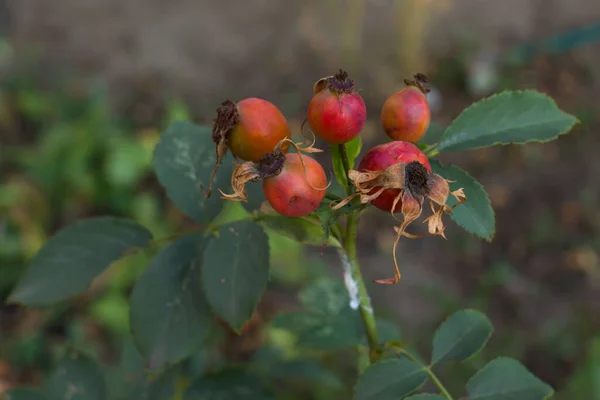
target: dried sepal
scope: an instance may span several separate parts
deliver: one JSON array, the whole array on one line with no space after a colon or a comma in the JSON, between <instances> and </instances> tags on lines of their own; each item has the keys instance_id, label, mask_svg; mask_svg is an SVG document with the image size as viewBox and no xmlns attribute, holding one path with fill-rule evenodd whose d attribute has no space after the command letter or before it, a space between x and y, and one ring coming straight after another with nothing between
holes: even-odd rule
<instances>
[{"instance_id":1,"label":"dried sepal","mask_svg":"<svg viewBox=\"0 0 600 400\"><path fill-rule=\"evenodd\" d=\"M393 247L395 274L393 278L375 280L376 283L385 284L397 284L401 276L396 256L396 249L401 237L415 239L427 236L427 234L420 235L412 234L406 231L411 223L420 217L425 200L429 198L432 211L432 214L423 221L428 224L428 235L445 237L445 226L442 219L444 213L452 213L452 209L465 201L466 197L462 188L450 193L449 181L438 175L430 172L420 163L415 161L407 164L398 163L379 171L362 171L350 170L348 174L350 180L354 183L355 193L347 197L335 205L330 205L334 210L339 209L358 196L363 204L372 202L387 189L400 190L392 205L390 212L394 218L397 205L401 202L402 219L399 226L394 227L396 236ZM457 199L457 203L452 208L447 205L448 197L451 195Z\"/></svg>"},{"instance_id":2,"label":"dried sepal","mask_svg":"<svg viewBox=\"0 0 600 400\"><path fill-rule=\"evenodd\" d=\"M315 147L314 146L316 140L313 134L313 142L310 144L305 146L301 146L289 139L284 139L278 144L277 149L282 144L286 142L290 143L295 149L299 157L303 170L304 177L306 181L310 187L316 190L323 191L327 190L330 186L332 182L331 180L324 188L318 188L312 185L312 184L308 179L306 166L303 158L302 153L318 153L323 152L323 150Z\"/></svg>"},{"instance_id":3,"label":"dried sepal","mask_svg":"<svg viewBox=\"0 0 600 400\"><path fill-rule=\"evenodd\" d=\"M353 183L357 192L344 199L339 203L333 205L332 209L336 210L341 208L354 198L360 195L360 200L363 205L371 202L378 197L387 189L402 189L404 186L404 173L405 165L401 163L397 163L383 170L377 171L366 171L348 170L348 177Z\"/></svg>"},{"instance_id":4,"label":"dried sepal","mask_svg":"<svg viewBox=\"0 0 600 400\"><path fill-rule=\"evenodd\" d=\"M431 90L431 88L428 83L428 79L426 75L422 73L418 73L414 75L412 79L405 79L404 82L407 86L415 86L418 88L425 94L429 93Z\"/></svg>"},{"instance_id":5,"label":"dried sepal","mask_svg":"<svg viewBox=\"0 0 600 400\"><path fill-rule=\"evenodd\" d=\"M464 188L460 188L456 190L451 192L450 195L452 195L457 201L457 203L451 208L454 208L459 205L465 202L467 198L464 192Z\"/></svg>"},{"instance_id":6,"label":"dried sepal","mask_svg":"<svg viewBox=\"0 0 600 400\"><path fill-rule=\"evenodd\" d=\"M400 196L402 200L402 209L401 209L404 219L401 225L396 230L396 237L394 242L392 251L395 270L395 274L393 278L389 278L374 280L375 283L382 284L397 284L401 277L401 275L397 260L396 251L400 238L403 236L407 227L411 223L421 215L423 200L425 199L421 196L415 196L408 190L403 190L401 194L395 199L394 206L395 207Z\"/></svg>"},{"instance_id":7,"label":"dried sepal","mask_svg":"<svg viewBox=\"0 0 600 400\"><path fill-rule=\"evenodd\" d=\"M222 195L222 199L233 201L240 201L247 202L247 195L245 189L245 185L250 182L257 182L280 174L283 169L285 161L285 155L281 150L280 142L274 151L262 156L258 164L251 162L244 162L243 164L237 165L232 174L231 181L233 192L232 194L226 194L219 189Z\"/></svg>"},{"instance_id":8,"label":"dried sepal","mask_svg":"<svg viewBox=\"0 0 600 400\"><path fill-rule=\"evenodd\" d=\"M436 236L441 236L445 239L447 239L444 233L445 227L443 223L442 218L446 206L441 206L436 210L433 202L430 202L431 209L432 211L432 215L426 218L423 222L428 224L428 230L429 234Z\"/></svg>"},{"instance_id":9,"label":"dried sepal","mask_svg":"<svg viewBox=\"0 0 600 400\"><path fill-rule=\"evenodd\" d=\"M216 152L216 161L211 176L208 190L205 190L203 186L201 188L205 197L209 198L212 192L212 188L216 174L228 150L228 137L230 133L240 121L240 115L234 102L230 100L225 100L217 110L217 117L215 118L212 130L212 139L215 144Z\"/></svg>"},{"instance_id":10,"label":"dried sepal","mask_svg":"<svg viewBox=\"0 0 600 400\"><path fill-rule=\"evenodd\" d=\"M323 90L328 89L334 92L339 94L344 93L350 93L354 91L355 84L354 80L349 79L347 72L341 69L334 75L321 78L314 83L313 88L313 94L317 94Z\"/></svg>"},{"instance_id":11,"label":"dried sepal","mask_svg":"<svg viewBox=\"0 0 600 400\"><path fill-rule=\"evenodd\" d=\"M247 202L247 197L245 185L250 182L257 182L279 175L283 169L286 160L286 156L281 149L284 144L288 143L292 145L296 150L303 168L304 177L311 188L322 191L327 190L331 182L324 188L318 188L313 186L308 180L306 166L301 153L315 153L322 152L322 150L314 147L314 142L305 146L301 146L287 138L280 141L273 152L264 155L260 160L258 164L251 162L246 162L236 166L232 174L231 183L233 193L227 194L220 190L222 199Z\"/></svg>"},{"instance_id":12,"label":"dried sepal","mask_svg":"<svg viewBox=\"0 0 600 400\"><path fill-rule=\"evenodd\" d=\"M447 201L450 191L449 184L447 180L443 178L439 175L432 173L428 175L426 185L428 193L428 197L434 202L440 205L445 205Z\"/></svg>"},{"instance_id":13,"label":"dried sepal","mask_svg":"<svg viewBox=\"0 0 600 400\"><path fill-rule=\"evenodd\" d=\"M233 190L233 194L227 194L218 189L221 194L221 198L226 200L247 202L247 194L244 186L249 182L256 182L260 180L260 173L256 164L249 162L244 162L243 164L237 165L232 174L231 179L231 185Z\"/></svg>"}]
</instances>

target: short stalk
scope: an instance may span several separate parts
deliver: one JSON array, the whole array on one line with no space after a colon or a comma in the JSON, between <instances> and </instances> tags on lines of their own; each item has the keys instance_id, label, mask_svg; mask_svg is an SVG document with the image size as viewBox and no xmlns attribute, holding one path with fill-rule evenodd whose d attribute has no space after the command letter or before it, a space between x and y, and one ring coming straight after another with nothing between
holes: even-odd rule
<instances>
[{"instance_id":1,"label":"short stalk","mask_svg":"<svg viewBox=\"0 0 600 400\"><path fill-rule=\"evenodd\" d=\"M352 193L352 186L350 182L350 180L348 176L348 171L350 170L350 166L346 148L346 144L340 144L339 147L339 151L342 162L346 176L346 189L347 195L351 195Z\"/></svg>"},{"instance_id":2,"label":"short stalk","mask_svg":"<svg viewBox=\"0 0 600 400\"><path fill-rule=\"evenodd\" d=\"M453 398L435 374L431 369L430 367L426 367L426 370L429 376L434 383L438 388L443 396L448 400L453 400Z\"/></svg>"}]
</instances>

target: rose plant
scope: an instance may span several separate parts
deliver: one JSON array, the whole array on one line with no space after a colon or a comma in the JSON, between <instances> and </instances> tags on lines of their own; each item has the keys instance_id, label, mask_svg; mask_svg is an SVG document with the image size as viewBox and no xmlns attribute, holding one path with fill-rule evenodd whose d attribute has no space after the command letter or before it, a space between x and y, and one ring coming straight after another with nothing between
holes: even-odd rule
<instances>
[{"instance_id":1,"label":"rose plant","mask_svg":"<svg viewBox=\"0 0 600 400\"><path fill-rule=\"evenodd\" d=\"M379 284L394 284L402 291L402 280L396 254L397 242L432 235L446 237L445 220L450 219L469 233L490 241L495 233L494 213L484 187L460 167L438 163L437 154L501 145L550 141L567 132L579 121L558 108L551 98L534 91L506 91L480 101L465 109L437 138L431 136L426 77L418 73L384 103L380 114L383 130L380 141L357 161L362 149L361 134L368 112L349 75L340 70L334 75L316 81L306 119L313 135L303 132L303 139L295 142L285 117L272 103L258 98L222 102L212 129L182 121L173 122L162 135L154 151L153 167L170 200L197 225L197 230L166 239L154 238L149 230L132 220L109 216L80 220L58 232L43 246L12 293L9 301L31 307L50 307L82 294L109 265L134 252L157 247L161 250L136 282L130 297L130 322L133 344L124 350L124 363L115 370L122 379L121 389L106 387L106 369L80 349L69 348L43 389L21 388L11 390L8 399L102 399L106 398L189 399L274 399L281 391L277 383L292 376L332 383L338 379L319 362L321 354L356 348L355 378L351 390L354 400L412 399L535 400L551 397L554 390L529 372L519 361L506 357L494 358L468 379L462 393L450 393L436 373L441 365L468 360L483 348L494 330L488 318L478 310L465 309L448 316L433 335L431 354L425 358L400 339L392 325L375 315L359 263L357 244L359 218L372 206L387 213L396 222L392 277L375 280ZM269 324L293 338L294 348L303 350L285 357L267 345L244 364L225 359L198 358L201 351L210 352L215 327L225 324L242 336L248 331L256 308L269 283L269 235L271 231L282 232L305 244L332 247L339 253L344 280L322 275L300 291L301 311L279 313ZM314 135L330 145L334 176L330 179L316 157L322 150L315 147ZM222 217L232 203L245 208L233 218ZM423 213L426 230L417 234L412 228ZM436 391L421 392L427 380Z\"/></svg>"}]
</instances>

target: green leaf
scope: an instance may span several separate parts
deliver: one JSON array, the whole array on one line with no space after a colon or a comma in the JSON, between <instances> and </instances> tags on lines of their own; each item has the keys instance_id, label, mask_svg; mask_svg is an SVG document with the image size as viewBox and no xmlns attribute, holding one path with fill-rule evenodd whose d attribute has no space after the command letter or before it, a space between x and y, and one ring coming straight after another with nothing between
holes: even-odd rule
<instances>
[{"instance_id":1,"label":"green leaf","mask_svg":"<svg viewBox=\"0 0 600 400\"><path fill-rule=\"evenodd\" d=\"M419 394L408 397L406 400L446 400L446 398L442 396L437 394L423 393Z\"/></svg>"},{"instance_id":2,"label":"green leaf","mask_svg":"<svg viewBox=\"0 0 600 400\"><path fill-rule=\"evenodd\" d=\"M177 239L160 252L135 284L131 297L131 325L133 334L140 349L149 362L151 368L160 368L167 364L177 362L190 355L207 335L213 324L214 317L204 296L200 280L200 271L199 256L205 244L202 234L190 234Z\"/></svg>"},{"instance_id":3,"label":"green leaf","mask_svg":"<svg viewBox=\"0 0 600 400\"><path fill-rule=\"evenodd\" d=\"M391 341L395 341L400 340L402 336L400 331L394 322L377 318L376 319L376 324L377 330L379 334L379 342L384 343Z\"/></svg>"},{"instance_id":4,"label":"green leaf","mask_svg":"<svg viewBox=\"0 0 600 400\"><path fill-rule=\"evenodd\" d=\"M5 399L8 400L50 400L46 396L39 391L35 389L29 388L17 388L7 391Z\"/></svg>"},{"instance_id":5,"label":"green leaf","mask_svg":"<svg viewBox=\"0 0 600 400\"><path fill-rule=\"evenodd\" d=\"M396 400L408 395L416 390L426 382L428 376L424 367L408 359L388 359L376 363L367 368L364 373L360 376L354 390L354 400Z\"/></svg>"},{"instance_id":6,"label":"green leaf","mask_svg":"<svg viewBox=\"0 0 600 400\"><path fill-rule=\"evenodd\" d=\"M318 278L302 289L298 295L301 303L306 309L328 316L336 316L347 312L354 311L349 307L350 299L347 290L341 280L327 276Z\"/></svg>"},{"instance_id":7,"label":"green leaf","mask_svg":"<svg viewBox=\"0 0 600 400\"><path fill-rule=\"evenodd\" d=\"M273 327L287 330L295 334L297 338L296 344L300 347L319 350L330 351L354 347L365 343L364 334L364 329L360 324L360 320L357 313L354 318L349 314L342 316L329 316L313 312L298 312L294 313L282 313L277 315L272 322Z\"/></svg>"},{"instance_id":8,"label":"green leaf","mask_svg":"<svg viewBox=\"0 0 600 400\"><path fill-rule=\"evenodd\" d=\"M185 394L185 400L236 400L240 399L249 400L271 400L275 398L270 391L254 376L241 370L227 370L215 374L204 377L192 383Z\"/></svg>"},{"instance_id":9,"label":"green leaf","mask_svg":"<svg viewBox=\"0 0 600 400\"><path fill-rule=\"evenodd\" d=\"M326 239L322 226L317 222L304 217L295 218L291 217L286 217L278 215L263 215L259 223L267 228L282 234L304 244L316 246L322 246L325 244L335 247L341 247L340 242L332 236Z\"/></svg>"},{"instance_id":10,"label":"green leaf","mask_svg":"<svg viewBox=\"0 0 600 400\"><path fill-rule=\"evenodd\" d=\"M153 236L146 228L130 220L110 217L97 217L78 221L60 231L49 239L33 259L24 277L11 294L9 301L21 303L28 306L49 306L67 299L85 291L96 276L100 274L112 263L125 256L127 251L137 247L146 247Z\"/></svg>"},{"instance_id":11,"label":"green leaf","mask_svg":"<svg viewBox=\"0 0 600 400\"><path fill-rule=\"evenodd\" d=\"M350 308L350 299L344 284L339 280L332 277L321 277L305 287L299 294L300 301L306 310L301 312L280 314L275 317L273 325L278 328L285 329L295 334L297 338L297 345L301 347L328 351L347 348L366 343L366 338L358 310Z\"/></svg>"},{"instance_id":12,"label":"green leaf","mask_svg":"<svg viewBox=\"0 0 600 400\"><path fill-rule=\"evenodd\" d=\"M269 245L267 236L261 227L253 222L242 221L223 227L218 233L218 238L212 239L204 251L202 267L202 284L207 297L215 312L219 315L234 329L239 331L251 316L265 290L269 275Z\"/></svg>"},{"instance_id":13,"label":"green leaf","mask_svg":"<svg viewBox=\"0 0 600 400\"><path fill-rule=\"evenodd\" d=\"M175 391L177 382L179 375L179 365L160 372L160 374L147 374L146 369L145 360L138 350L132 338L128 337L124 342L120 364L111 370L113 380L108 382L112 391L108 398L115 400L128 400L132 399L145 400L158 400L171 399Z\"/></svg>"},{"instance_id":14,"label":"green leaf","mask_svg":"<svg viewBox=\"0 0 600 400\"><path fill-rule=\"evenodd\" d=\"M357 209L352 204L348 204L340 209L336 210L332 210L329 205L329 203L324 203L317 209L317 213L319 217L321 224L321 228L323 233L323 237L327 240L331 239L330 238L332 228L336 223L340 216L350 214Z\"/></svg>"},{"instance_id":15,"label":"green leaf","mask_svg":"<svg viewBox=\"0 0 600 400\"><path fill-rule=\"evenodd\" d=\"M340 388L344 385L336 375L326 368L320 363L315 360L309 359L294 359L292 360L283 360L272 364L269 368L269 377L274 380L287 379L291 379L304 382L325 385L332 387Z\"/></svg>"},{"instance_id":16,"label":"green leaf","mask_svg":"<svg viewBox=\"0 0 600 400\"><path fill-rule=\"evenodd\" d=\"M339 145L331 145L330 148L334 172L337 180L343 188L347 186L347 176L343 164L341 155L339 149ZM345 143L349 166L350 170L354 168L355 160L361 152L362 146L362 140L359 134L349 142Z\"/></svg>"},{"instance_id":17,"label":"green leaf","mask_svg":"<svg viewBox=\"0 0 600 400\"><path fill-rule=\"evenodd\" d=\"M466 172L457 166L449 166L443 167L436 160L431 160L432 171L446 179L456 182L449 183L451 190L456 190L463 187L467 199L464 203L456 207L451 215L451 219L468 232L484 239L491 241L495 233L495 214L490 201L488 195L483 186ZM456 199L450 195L448 205L452 206L456 204Z\"/></svg>"},{"instance_id":18,"label":"green leaf","mask_svg":"<svg viewBox=\"0 0 600 400\"><path fill-rule=\"evenodd\" d=\"M510 143L521 144L529 142L545 142L555 139L560 135L566 133L578 122L577 118L560 110L551 98L535 91L506 91L475 103L463 111L446 130L437 148L440 151L459 151Z\"/></svg>"},{"instance_id":19,"label":"green leaf","mask_svg":"<svg viewBox=\"0 0 600 400\"><path fill-rule=\"evenodd\" d=\"M219 196L218 187L226 192L230 191L230 177L233 170L233 165L229 156L225 158L216 175L213 187L213 194L207 199L203 196L202 187L208 190L210 179L216 160L216 152L209 127L200 127L186 121L173 121L161 136L159 141L154 151L153 162L159 182L166 188L167 195L183 213L201 223L208 223L219 214L225 202Z\"/></svg>"},{"instance_id":20,"label":"green leaf","mask_svg":"<svg viewBox=\"0 0 600 400\"><path fill-rule=\"evenodd\" d=\"M445 362L450 360L463 361L480 351L485 345L489 339L493 331L492 325L488 318L482 313L478 311L468 309L456 312L446 319L438 329L435 334L433 341L432 365Z\"/></svg>"},{"instance_id":21,"label":"green leaf","mask_svg":"<svg viewBox=\"0 0 600 400\"><path fill-rule=\"evenodd\" d=\"M261 182L248 182L245 187L246 191L248 200L247 202L241 202L241 204L246 210L251 212L257 210L259 210L262 205L262 203L266 201L266 198L262 186Z\"/></svg>"},{"instance_id":22,"label":"green leaf","mask_svg":"<svg viewBox=\"0 0 600 400\"><path fill-rule=\"evenodd\" d=\"M519 362L510 358L501 357L493 360L475 374L467 383L467 390L469 394L469 400L540 400L550 398L554 393L552 387L538 379Z\"/></svg>"},{"instance_id":23,"label":"green leaf","mask_svg":"<svg viewBox=\"0 0 600 400\"><path fill-rule=\"evenodd\" d=\"M104 375L99 365L88 356L75 350L71 350L58 366L48 382L48 392L51 398L77 400L105 400L106 396L106 387Z\"/></svg>"},{"instance_id":24,"label":"green leaf","mask_svg":"<svg viewBox=\"0 0 600 400\"><path fill-rule=\"evenodd\" d=\"M442 137L444 133L445 129L444 127L438 124L431 122L427 131L425 135L418 143L418 145L432 145L438 142Z\"/></svg>"}]
</instances>

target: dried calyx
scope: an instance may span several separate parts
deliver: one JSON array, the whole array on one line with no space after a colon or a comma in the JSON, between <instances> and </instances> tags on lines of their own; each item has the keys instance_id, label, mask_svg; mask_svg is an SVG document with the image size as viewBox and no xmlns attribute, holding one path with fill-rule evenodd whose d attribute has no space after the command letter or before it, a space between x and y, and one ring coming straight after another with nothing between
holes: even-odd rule
<instances>
[{"instance_id":1,"label":"dried calyx","mask_svg":"<svg viewBox=\"0 0 600 400\"><path fill-rule=\"evenodd\" d=\"M348 93L352 93L354 90L355 84L354 80L349 79L348 74L345 70L340 69L335 75L322 78L317 81L313 86L313 93L316 94L320 92L325 89L328 89L338 94Z\"/></svg>"},{"instance_id":2,"label":"dried calyx","mask_svg":"<svg viewBox=\"0 0 600 400\"><path fill-rule=\"evenodd\" d=\"M418 88L425 94L430 92L431 90L430 85L429 87L427 76L422 73L418 73L414 75L412 79L404 79L404 83L408 86L414 86Z\"/></svg>"},{"instance_id":3,"label":"dried calyx","mask_svg":"<svg viewBox=\"0 0 600 400\"><path fill-rule=\"evenodd\" d=\"M212 172L208 191L205 191L202 186L202 189L206 198L210 197L214 180L219 167L228 150L228 137L230 133L240 121L240 116L235 103L230 100L225 100L217 110L217 116L214 121L212 132L212 139L215 144L216 150L216 159L215 166Z\"/></svg>"},{"instance_id":4,"label":"dried calyx","mask_svg":"<svg viewBox=\"0 0 600 400\"><path fill-rule=\"evenodd\" d=\"M452 213L452 209L467 200L462 188L450 193L449 181L438 175L430 172L420 163L415 161L408 164L398 163L379 171L362 171L350 170L348 174L355 186L357 192L332 207L335 209L339 209L356 197L360 197L360 201L364 204L369 203L380 196L385 190L390 189L401 190L394 201L391 212L393 216L397 205L401 202L401 211L403 218L400 225L394 228L397 233L393 248L393 253L395 272L395 277L374 281L383 284L394 284L398 282L401 276L396 257L396 248L401 237L416 238L424 237L426 235L416 235L406 232L406 228L421 215L424 202L429 198L433 214L424 220L428 223L428 234L445 237L444 231L445 227L442 221L442 216L445 212ZM450 194L457 199L457 203L451 208L446 204Z\"/></svg>"},{"instance_id":5,"label":"dried calyx","mask_svg":"<svg viewBox=\"0 0 600 400\"><path fill-rule=\"evenodd\" d=\"M279 142L273 152L267 154L262 156L258 164L251 162L245 162L236 166L231 177L231 182L233 193L227 195L219 189L223 199L234 201L247 201L247 194L245 190L245 185L250 182L258 182L278 175L282 172L286 159L286 155L282 152L281 147L284 143L290 143L296 150L300 158L305 179L306 179L306 166L302 158L302 152L307 153L314 153L321 152L323 150L313 147L314 142L310 145L303 147L286 138ZM310 186L317 190L325 190L329 187L329 183L326 188L317 188L313 186L308 182Z\"/></svg>"}]
</instances>

